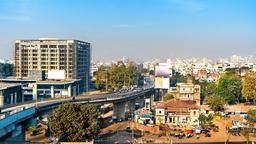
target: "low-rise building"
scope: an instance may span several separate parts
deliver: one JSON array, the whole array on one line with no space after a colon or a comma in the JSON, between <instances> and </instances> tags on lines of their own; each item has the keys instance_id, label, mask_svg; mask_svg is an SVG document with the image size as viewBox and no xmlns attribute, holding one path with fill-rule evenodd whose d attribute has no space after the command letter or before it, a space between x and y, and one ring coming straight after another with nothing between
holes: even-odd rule
<instances>
[{"instance_id":1,"label":"low-rise building","mask_svg":"<svg viewBox=\"0 0 256 144\"><path fill-rule=\"evenodd\" d=\"M183 100L187 100L196 101L196 104L199 105L200 105L200 85L195 85L192 83L177 83L176 86L176 88L170 88L168 92L172 94L173 94L173 96L177 99Z\"/></svg>"},{"instance_id":2,"label":"low-rise building","mask_svg":"<svg viewBox=\"0 0 256 144\"><path fill-rule=\"evenodd\" d=\"M166 102L161 102L156 104L155 111L155 121L157 125L163 124L167 124L171 126L173 125L177 126L194 127L199 127L199 120L198 120L200 112L200 107L193 101L186 101L177 99L173 99Z\"/></svg>"},{"instance_id":3,"label":"low-rise building","mask_svg":"<svg viewBox=\"0 0 256 144\"><path fill-rule=\"evenodd\" d=\"M81 85L82 85L82 81L80 79L76 80L39 80L19 79L12 79L8 78L10 79L0 79L0 83L1 82L5 83L11 85L23 84L19 87L22 87L18 90L21 91L23 93L24 97L23 96L24 101L41 99L50 98L66 97L77 96L82 92L83 88Z\"/></svg>"},{"instance_id":4,"label":"low-rise building","mask_svg":"<svg viewBox=\"0 0 256 144\"><path fill-rule=\"evenodd\" d=\"M24 101L24 97L22 89L22 84L16 84L4 83L0 82L0 107L1 107L8 104L16 104L16 103Z\"/></svg>"}]
</instances>

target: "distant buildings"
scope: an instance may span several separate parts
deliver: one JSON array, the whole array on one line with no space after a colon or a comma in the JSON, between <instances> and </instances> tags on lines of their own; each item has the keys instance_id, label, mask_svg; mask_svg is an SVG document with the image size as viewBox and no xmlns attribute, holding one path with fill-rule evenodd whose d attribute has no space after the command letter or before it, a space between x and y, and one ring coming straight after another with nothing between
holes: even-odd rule
<instances>
[{"instance_id":1,"label":"distant buildings","mask_svg":"<svg viewBox=\"0 0 256 144\"><path fill-rule=\"evenodd\" d=\"M17 40L15 44L15 63L16 77L21 79L28 78L31 76L30 72L41 71L45 74L46 80L49 76L49 74L53 69L56 73L58 70L60 75L57 76L63 75L62 79L82 79L83 83L84 90L88 90L89 82L90 69L91 55L91 47L90 43L85 42L76 40L50 39L38 39L36 40Z\"/></svg>"},{"instance_id":2,"label":"distant buildings","mask_svg":"<svg viewBox=\"0 0 256 144\"><path fill-rule=\"evenodd\" d=\"M122 58L122 62L125 64L128 64L129 62L129 58L127 56L123 56Z\"/></svg>"}]
</instances>

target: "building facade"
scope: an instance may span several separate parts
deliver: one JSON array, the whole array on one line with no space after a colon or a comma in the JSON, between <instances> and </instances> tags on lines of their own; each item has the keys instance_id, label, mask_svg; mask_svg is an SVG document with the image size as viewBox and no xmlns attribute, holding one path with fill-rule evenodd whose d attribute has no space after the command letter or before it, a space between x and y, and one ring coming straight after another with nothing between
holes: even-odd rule
<instances>
[{"instance_id":1,"label":"building facade","mask_svg":"<svg viewBox=\"0 0 256 144\"><path fill-rule=\"evenodd\" d=\"M88 90L89 82L91 54L91 44L89 43L77 40L48 39L39 39L35 40L17 40L15 44L15 65L16 77L20 79L27 78L32 74L29 73L36 71L43 71L47 80L49 70L65 70L65 75L64 79L81 79L83 82L83 87L86 92Z\"/></svg>"},{"instance_id":2,"label":"building facade","mask_svg":"<svg viewBox=\"0 0 256 144\"><path fill-rule=\"evenodd\" d=\"M57 98L68 97L77 96L82 93L83 88L81 87L82 83L82 79L74 80L57 81L51 80L42 80L16 79L12 79L8 78L10 79L0 79L0 83L4 83L12 86L12 85L16 86L15 90L19 91L17 92L22 92L22 101L37 100L41 100L49 98ZM16 102L20 102L19 98ZM7 104L12 104L8 102L7 102ZM10 88L7 89L11 90ZM16 87L19 86L21 87Z\"/></svg>"},{"instance_id":3,"label":"building facade","mask_svg":"<svg viewBox=\"0 0 256 144\"><path fill-rule=\"evenodd\" d=\"M196 105L194 101L186 101L177 99L173 99L166 102L161 102L156 104L155 112L155 116L156 124L158 125L163 124L167 124L171 126L176 126L195 127L199 127L199 120L198 120L200 113L200 107Z\"/></svg>"},{"instance_id":4,"label":"building facade","mask_svg":"<svg viewBox=\"0 0 256 144\"><path fill-rule=\"evenodd\" d=\"M196 101L196 104L199 105L200 105L200 85L195 85L192 83L177 83L176 86L176 88L173 88L169 89L169 93L173 94L173 95L176 99L185 100L189 100Z\"/></svg>"}]
</instances>

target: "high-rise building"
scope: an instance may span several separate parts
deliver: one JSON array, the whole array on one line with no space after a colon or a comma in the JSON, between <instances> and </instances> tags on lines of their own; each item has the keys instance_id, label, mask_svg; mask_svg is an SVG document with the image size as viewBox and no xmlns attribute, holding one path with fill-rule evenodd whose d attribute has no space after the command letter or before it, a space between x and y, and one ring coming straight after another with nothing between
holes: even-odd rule
<instances>
[{"instance_id":1,"label":"high-rise building","mask_svg":"<svg viewBox=\"0 0 256 144\"><path fill-rule=\"evenodd\" d=\"M63 75L64 79L82 79L83 83L84 90L88 91L89 82L90 78L89 77L90 72L91 50L91 44L83 41L68 39L69 40L59 39L40 38L42 39L30 40L17 40L15 44L15 65L16 77L21 79L28 78L32 75L34 75L35 71L40 73L44 73L46 80L48 77L48 72L50 78L50 73L57 73L55 74L62 73L59 75Z\"/></svg>"}]
</instances>

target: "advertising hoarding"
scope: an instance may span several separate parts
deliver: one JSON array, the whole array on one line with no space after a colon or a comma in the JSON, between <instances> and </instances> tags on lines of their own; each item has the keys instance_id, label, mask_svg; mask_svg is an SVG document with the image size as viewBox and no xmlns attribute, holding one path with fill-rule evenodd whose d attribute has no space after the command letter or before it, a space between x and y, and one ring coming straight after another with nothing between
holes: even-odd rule
<instances>
[{"instance_id":1,"label":"advertising hoarding","mask_svg":"<svg viewBox=\"0 0 256 144\"><path fill-rule=\"evenodd\" d=\"M155 88L164 89L169 89L170 85L170 81L168 76L168 78L159 77L155 77Z\"/></svg>"},{"instance_id":2,"label":"advertising hoarding","mask_svg":"<svg viewBox=\"0 0 256 144\"><path fill-rule=\"evenodd\" d=\"M65 70L48 70L48 79L52 79L61 80L65 79Z\"/></svg>"}]
</instances>

